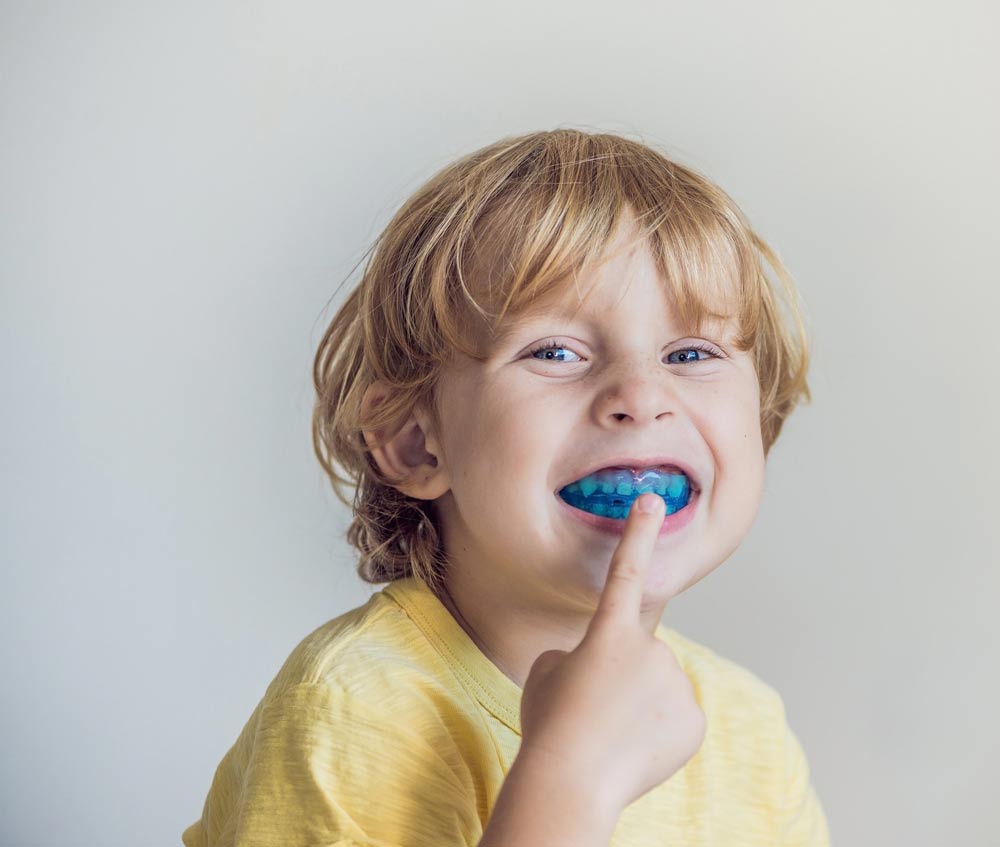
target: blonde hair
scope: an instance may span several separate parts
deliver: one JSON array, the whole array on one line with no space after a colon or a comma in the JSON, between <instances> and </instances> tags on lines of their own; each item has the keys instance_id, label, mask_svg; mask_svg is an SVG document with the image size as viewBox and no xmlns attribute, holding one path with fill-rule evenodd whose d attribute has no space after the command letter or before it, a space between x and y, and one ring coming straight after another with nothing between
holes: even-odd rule
<instances>
[{"instance_id":1,"label":"blonde hair","mask_svg":"<svg viewBox=\"0 0 1000 847\"><path fill-rule=\"evenodd\" d=\"M390 484L374 460L361 431L397 433L417 404L425 407L439 426L434 398L438 376L455 351L482 360L478 339L496 332L501 322L608 258L604 251L626 218L638 223L638 239L646 241L682 322L697 329L710 319L737 316L739 350L751 351L760 386L760 421L765 457L778 436L784 421L799 402L811 400L806 378L810 347L793 280L769 246L754 232L732 199L703 176L644 144L615 135L560 129L503 139L457 160L426 181L402 206L369 249L360 284L349 294L326 330L315 357L313 375L317 396L312 423L314 450L339 499L354 510L346 539L360 551L359 577L375 585L415 575L437 591L447 564L431 502L408 497ZM363 409L364 391L378 379L390 388L382 403ZM764 273L764 260L773 269L776 283ZM354 492L353 504L341 489Z\"/></svg>"}]
</instances>

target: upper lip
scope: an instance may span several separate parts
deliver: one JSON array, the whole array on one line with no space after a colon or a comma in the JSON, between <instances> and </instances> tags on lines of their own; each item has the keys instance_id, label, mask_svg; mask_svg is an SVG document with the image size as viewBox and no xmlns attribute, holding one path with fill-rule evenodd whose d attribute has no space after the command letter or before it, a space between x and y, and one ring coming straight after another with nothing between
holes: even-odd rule
<instances>
[{"instance_id":1,"label":"upper lip","mask_svg":"<svg viewBox=\"0 0 1000 847\"><path fill-rule=\"evenodd\" d=\"M616 467L638 469L643 469L660 466L674 466L683 471L690 481L692 490L699 491L700 487L698 476L690 464L676 457L660 455L646 457L624 456L615 456L590 463L575 471L571 471L571 475L556 488L557 493L564 486L599 470Z\"/></svg>"}]
</instances>

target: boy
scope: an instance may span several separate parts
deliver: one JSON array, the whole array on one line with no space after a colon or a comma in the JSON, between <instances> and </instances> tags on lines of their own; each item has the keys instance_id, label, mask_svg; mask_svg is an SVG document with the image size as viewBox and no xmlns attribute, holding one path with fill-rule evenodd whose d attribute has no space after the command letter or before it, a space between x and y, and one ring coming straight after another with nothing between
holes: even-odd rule
<instances>
[{"instance_id":1,"label":"boy","mask_svg":"<svg viewBox=\"0 0 1000 847\"><path fill-rule=\"evenodd\" d=\"M721 189L643 145L616 136L560 130L502 140L443 169L405 203L378 240L364 275L329 326L316 357L314 435L317 456L355 518L347 538L361 552L359 575L370 583L390 583L366 603L318 628L292 652L216 773L201 820L183 833L186 845L615 845L829 845L826 822L779 694L751 673L658 623L667 602L726 560L749 530L760 501L767 453L799 398L808 398L806 347L791 280ZM760 258L769 261L791 301L794 328L784 325ZM353 504L340 490L355 487Z\"/></svg>"}]
</instances>

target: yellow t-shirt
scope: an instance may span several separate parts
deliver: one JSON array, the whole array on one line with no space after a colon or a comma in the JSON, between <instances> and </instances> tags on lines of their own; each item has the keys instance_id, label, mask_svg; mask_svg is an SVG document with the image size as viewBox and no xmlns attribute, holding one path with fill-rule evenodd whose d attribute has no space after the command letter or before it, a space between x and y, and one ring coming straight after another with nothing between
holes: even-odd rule
<instances>
[{"instance_id":1,"label":"yellow t-shirt","mask_svg":"<svg viewBox=\"0 0 1000 847\"><path fill-rule=\"evenodd\" d=\"M520 688L485 657L434 594L411 577L387 585L364 604L317 628L294 649L216 771L200 820L186 829L181 838L190 847L475 847L520 745ZM702 747L676 774L622 811L611 847L786 847L827 847L830 839L824 814L810 781L807 760L787 721L781 696L751 672L661 625L656 636L667 642L691 680L708 724Z\"/></svg>"}]
</instances>

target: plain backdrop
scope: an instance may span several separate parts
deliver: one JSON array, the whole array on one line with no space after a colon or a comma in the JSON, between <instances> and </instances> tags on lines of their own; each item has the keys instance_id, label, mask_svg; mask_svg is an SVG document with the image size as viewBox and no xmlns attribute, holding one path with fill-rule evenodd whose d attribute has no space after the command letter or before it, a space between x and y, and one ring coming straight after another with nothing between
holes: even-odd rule
<instances>
[{"instance_id":1,"label":"plain backdrop","mask_svg":"<svg viewBox=\"0 0 1000 847\"><path fill-rule=\"evenodd\" d=\"M807 754L836 845L1000 845L996 817L1000 644L997 520L998 113L997 4L986 2L529 3L77 2L3 3L0 30L0 269L0 519L2 523L0 602L0 845L179 845L181 830L198 818L214 771L287 654L307 632L368 598L343 535L349 515L330 491L310 445L312 355L358 261L404 198L446 162L503 136L560 126L614 131L654 144L726 188L796 276L813 337L812 402L792 415L769 460L765 498L746 542L724 565L669 606L666 623L748 668L779 690Z\"/></svg>"}]
</instances>

